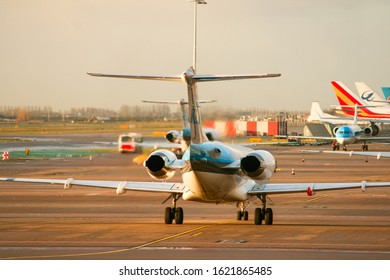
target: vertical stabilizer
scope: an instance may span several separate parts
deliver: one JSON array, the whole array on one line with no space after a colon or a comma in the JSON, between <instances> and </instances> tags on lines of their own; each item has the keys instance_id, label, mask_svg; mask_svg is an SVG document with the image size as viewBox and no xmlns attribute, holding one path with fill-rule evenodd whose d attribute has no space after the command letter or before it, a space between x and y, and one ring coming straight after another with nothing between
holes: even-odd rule
<instances>
[{"instance_id":1,"label":"vertical stabilizer","mask_svg":"<svg viewBox=\"0 0 390 280\"><path fill-rule=\"evenodd\" d=\"M384 102L385 98L381 95L377 93L365 83L361 82L355 82L355 85L357 89L359 95L362 100L366 102L370 105L382 105L388 107L387 103Z\"/></svg>"},{"instance_id":2,"label":"vertical stabilizer","mask_svg":"<svg viewBox=\"0 0 390 280\"><path fill-rule=\"evenodd\" d=\"M360 102L359 101L357 95L351 90L343 83L339 81L332 81L331 83L334 91L339 102L340 106L354 106L355 104L362 105L367 105Z\"/></svg>"},{"instance_id":3,"label":"vertical stabilizer","mask_svg":"<svg viewBox=\"0 0 390 280\"><path fill-rule=\"evenodd\" d=\"M385 100L390 101L390 87L382 87L382 91L384 95L385 99Z\"/></svg>"},{"instance_id":4,"label":"vertical stabilizer","mask_svg":"<svg viewBox=\"0 0 390 280\"><path fill-rule=\"evenodd\" d=\"M188 118L190 125L191 139L191 143L195 144L199 144L208 140L202 128L202 123L199 104L198 100L197 87L197 82L194 78L195 75L194 70L191 66L187 71L182 74L183 79L187 85L188 98L189 112L189 118Z\"/></svg>"},{"instance_id":5,"label":"vertical stabilizer","mask_svg":"<svg viewBox=\"0 0 390 280\"><path fill-rule=\"evenodd\" d=\"M358 115L358 106L359 105L355 104L354 111L354 116L353 125L357 125Z\"/></svg>"},{"instance_id":6,"label":"vertical stabilizer","mask_svg":"<svg viewBox=\"0 0 390 280\"><path fill-rule=\"evenodd\" d=\"M318 101L313 101L312 104L310 114L308 118L308 122L317 123L324 123L339 124L343 124L347 122L337 117L323 112L323 111Z\"/></svg>"},{"instance_id":7,"label":"vertical stabilizer","mask_svg":"<svg viewBox=\"0 0 390 280\"><path fill-rule=\"evenodd\" d=\"M308 118L308 122L321 122L324 114L322 110L318 101L313 101L315 102L312 102L310 114Z\"/></svg>"}]
</instances>

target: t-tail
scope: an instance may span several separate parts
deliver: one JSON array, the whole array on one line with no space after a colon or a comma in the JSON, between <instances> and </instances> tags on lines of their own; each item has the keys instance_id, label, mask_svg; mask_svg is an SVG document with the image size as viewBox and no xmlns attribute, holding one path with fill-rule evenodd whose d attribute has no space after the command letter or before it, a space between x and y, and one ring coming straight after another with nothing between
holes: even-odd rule
<instances>
[{"instance_id":1,"label":"t-tail","mask_svg":"<svg viewBox=\"0 0 390 280\"><path fill-rule=\"evenodd\" d=\"M202 129L202 123L197 91L197 83L201 82L222 81L233 80L250 79L278 77L282 74L244 74L236 75L238 74L224 75L209 75L211 74L203 75L195 74L194 68L190 67L185 72L180 75L131 75L114 74L92 73L86 73L89 75L96 77L122 78L131 79L139 79L161 81L183 82L187 84L189 112L189 117L188 119L190 124L191 138L191 143L198 144L208 141L206 136Z\"/></svg>"}]
</instances>

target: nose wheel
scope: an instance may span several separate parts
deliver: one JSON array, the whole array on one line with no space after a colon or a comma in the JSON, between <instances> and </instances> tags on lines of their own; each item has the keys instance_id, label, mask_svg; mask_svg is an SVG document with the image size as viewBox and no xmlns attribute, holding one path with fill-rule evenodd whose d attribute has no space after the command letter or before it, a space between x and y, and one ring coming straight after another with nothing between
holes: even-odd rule
<instances>
[{"instance_id":1,"label":"nose wheel","mask_svg":"<svg viewBox=\"0 0 390 280\"><path fill-rule=\"evenodd\" d=\"M249 216L249 215L248 211L245 210L249 203L247 202L242 201L242 202L237 203L237 207L240 208L240 211L237 211L237 220L243 220L247 221Z\"/></svg>"}]
</instances>

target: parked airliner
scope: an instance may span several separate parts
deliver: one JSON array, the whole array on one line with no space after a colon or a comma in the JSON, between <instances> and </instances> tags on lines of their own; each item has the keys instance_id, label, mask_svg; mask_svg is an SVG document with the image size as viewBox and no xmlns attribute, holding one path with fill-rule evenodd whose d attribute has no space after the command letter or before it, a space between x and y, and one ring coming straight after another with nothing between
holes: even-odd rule
<instances>
[{"instance_id":1,"label":"parked airliner","mask_svg":"<svg viewBox=\"0 0 390 280\"><path fill-rule=\"evenodd\" d=\"M361 101L359 96L358 96L344 84L339 81L332 81L331 83L339 103L344 113L351 116L354 114L352 108L356 104L362 108L358 115L359 118L383 119L390 120L390 112L384 111L383 110L379 111L374 111L382 105L375 105L370 108L365 102ZM368 96L373 96L365 94L365 99Z\"/></svg>"},{"instance_id":2,"label":"parked airliner","mask_svg":"<svg viewBox=\"0 0 390 280\"><path fill-rule=\"evenodd\" d=\"M389 114L390 112L390 105L388 100L385 100L384 96L382 96L374 91L370 86L363 82L355 82L355 85L358 93L359 101L368 106L372 106L372 109L373 113L382 114Z\"/></svg>"},{"instance_id":3,"label":"parked airliner","mask_svg":"<svg viewBox=\"0 0 390 280\"><path fill-rule=\"evenodd\" d=\"M333 130L334 136L289 136L289 138L296 139L310 139L329 140L336 141L336 145L332 145L334 150L338 150L340 145L342 146L345 152L347 149L347 145L356 143L363 142L362 148L363 152L368 150L367 142L378 140L390 140L390 137L380 137L376 136L381 129L379 124L374 122L387 122L389 121L382 120L364 119L363 122L368 122L371 124L362 128L358 123L358 110L365 107L365 106L354 105L354 119L340 118L323 112L318 102L313 102L308 120L312 122L316 122L338 124L346 124L337 126Z\"/></svg>"}]
</instances>

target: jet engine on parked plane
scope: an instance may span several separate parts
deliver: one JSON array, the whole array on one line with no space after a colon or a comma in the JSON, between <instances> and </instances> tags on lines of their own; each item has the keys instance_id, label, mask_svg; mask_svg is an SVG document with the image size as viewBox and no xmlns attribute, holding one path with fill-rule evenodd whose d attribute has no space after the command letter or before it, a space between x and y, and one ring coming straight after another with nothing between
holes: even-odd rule
<instances>
[{"instance_id":1,"label":"jet engine on parked plane","mask_svg":"<svg viewBox=\"0 0 390 280\"><path fill-rule=\"evenodd\" d=\"M364 127L364 131L365 135L370 136L376 136L381 130L381 126L377 124L371 124L371 125L365 128Z\"/></svg>"},{"instance_id":2,"label":"jet engine on parked plane","mask_svg":"<svg viewBox=\"0 0 390 280\"><path fill-rule=\"evenodd\" d=\"M181 136L180 132L179 132L175 130L172 130L168 132L165 136L165 137L169 142L174 143L178 140Z\"/></svg>"},{"instance_id":3,"label":"jet engine on parked plane","mask_svg":"<svg viewBox=\"0 0 390 280\"><path fill-rule=\"evenodd\" d=\"M148 158L144 163L148 173L152 178L159 180L167 180L173 177L175 173L175 169L168 166L173 163L177 159L176 155L172 152L168 150L157 150L150 154Z\"/></svg>"},{"instance_id":4,"label":"jet engine on parked plane","mask_svg":"<svg viewBox=\"0 0 390 280\"><path fill-rule=\"evenodd\" d=\"M263 151L253 151L249 153L245 157L241 159L240 167L244 174L251 178L255 180L265 180L270 178L275 171L276 167L276 163L275 159L272 154L267 151L261 150Z\"/></svg>"},{"instance_id":5,"label":"jet engine on parked plane","mask_svg":"<svg viewBox=\"0 0 390 280\"><path fill-rule=\"evenodd\" d=\"M208 140L211 141L221 140L221 137L219 133L215 129L211 128L205 128L204 131Z\"/></svg>"}]
</instances>

